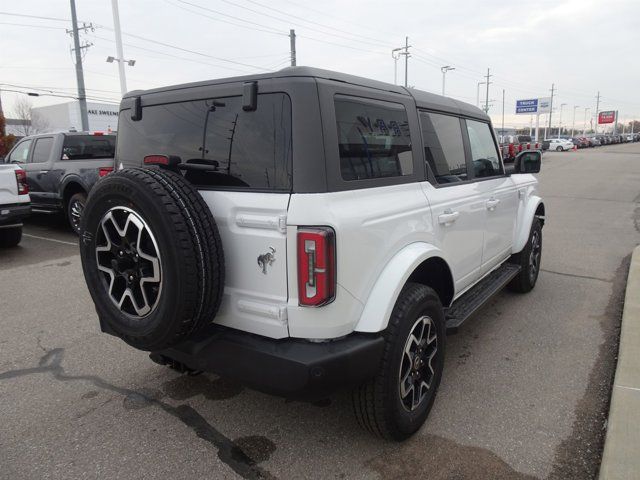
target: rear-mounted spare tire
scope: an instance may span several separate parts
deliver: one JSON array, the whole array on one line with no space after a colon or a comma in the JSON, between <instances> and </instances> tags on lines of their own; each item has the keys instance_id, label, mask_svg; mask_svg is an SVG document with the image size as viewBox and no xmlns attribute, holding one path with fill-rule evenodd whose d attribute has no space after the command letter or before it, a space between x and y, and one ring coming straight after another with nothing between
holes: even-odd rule
<instances>
[{"instance_id":1,"label":"rear-mounted spare tire","mask_svg":"<svg viewBox=\"0 0 640 480\"><path fill-rule=\"evenodd\" d=\"M220 305L224 286L224 255L218 230L209 208L194 187L180 175L166 170L131 168L112 173L97 183L92 190L83 213L80 231L80 252L86 282L104 330L117 336L136 348L149 351L164 349L178 343L213 320Z\"/></svg>"}]
</instances>

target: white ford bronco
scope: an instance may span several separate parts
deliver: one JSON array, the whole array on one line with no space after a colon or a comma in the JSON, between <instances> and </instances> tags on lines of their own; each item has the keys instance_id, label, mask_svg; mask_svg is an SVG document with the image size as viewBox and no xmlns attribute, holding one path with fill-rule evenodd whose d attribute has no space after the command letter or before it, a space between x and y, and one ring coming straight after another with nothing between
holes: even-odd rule
<instances>
[{"instance_id":1,"label":"white ford bronco","mask_svg":"<svg viewBox=\"0 0 640 480\"><path fill-rule=\"evenodd\" d=\"M522 152L509 173L505 171L489 117L473 106L441 96L348 75L305 67L293 67L269 74L223 79L128 93L121 102L116 152L117 172L99 181L89 196L81 226L81 251L84 273L103 330L150 354L154 361L186 372L207 371L236 379L253 388L291 398L320 399L340 388L351 388L358 421L375 435L394 440L406 439L425 422L442 376L446 333L457 328L505 285L520 293L533 289L539 272L545 210L533 174L540 170L541 154L537 151Z\"/></svg>"}]
</instances>

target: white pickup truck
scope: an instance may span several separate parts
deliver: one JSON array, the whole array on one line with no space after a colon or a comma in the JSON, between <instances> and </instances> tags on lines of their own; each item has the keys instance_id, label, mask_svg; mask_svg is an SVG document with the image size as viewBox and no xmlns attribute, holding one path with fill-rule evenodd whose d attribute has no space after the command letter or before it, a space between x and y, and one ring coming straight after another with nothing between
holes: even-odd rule
<instances>
[{"instance_id":1,"label":"white pickup truck","mask_svg":"<svg viewBox=\"0 0 640 480\"><path fill-rule=\"evenodd\" d=\"M11 247L19 244L22 236L22 220L31 213L29 191L26 179L26 172L16 165L4 165L0 164L0 247Z\"/></svg>"}]
</instances>

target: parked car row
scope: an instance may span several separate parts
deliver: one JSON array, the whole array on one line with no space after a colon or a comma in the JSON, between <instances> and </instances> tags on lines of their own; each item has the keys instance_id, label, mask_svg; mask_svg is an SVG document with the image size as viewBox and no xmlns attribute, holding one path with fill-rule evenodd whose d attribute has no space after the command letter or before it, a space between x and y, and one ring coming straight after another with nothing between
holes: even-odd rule
<instances>
[{"instance_id":1,"label":"parked car row","mask_svg":"<svg viewBox=\"0 0 640 480\"><path fill-rule=\"evenodd\" d=\"M635 133L631 134L625 134L607 135L603 134L586 136L584 135L573 137L562 136L559 138L545 139L543 142L543 150L562 151L571 150L575 148L587 148L620 143L635 142L640 141L640 133Z\"/></svg>"},{"instance_id":2,"label":"parked car row","mask_svg":"<svg viewBox=\"0 0 640 480\"><path fill-rule=\"evenodd\" d=\"M64 213L73 231L78 233L83 209L89 192L98 179L113 171L115 148L115 135L106 135L99 132L93 133L77 132L43 134L26 137L18 141L4 160L4 164L12 164L19 167L25 173L33 211L56 212Z\"/></svg>"},{"instance_id":3,"label":"parked car row","mask_svg":"<svg viewBox=\"0 0 640 480\"><path fill-rule=\"evenodd\" d=\"M501 154L504 162L513 162L518 154L527 150L543 150L541 143L536 141L529 135L504 135L498 137Z\"/></svg>"}]
</instances>

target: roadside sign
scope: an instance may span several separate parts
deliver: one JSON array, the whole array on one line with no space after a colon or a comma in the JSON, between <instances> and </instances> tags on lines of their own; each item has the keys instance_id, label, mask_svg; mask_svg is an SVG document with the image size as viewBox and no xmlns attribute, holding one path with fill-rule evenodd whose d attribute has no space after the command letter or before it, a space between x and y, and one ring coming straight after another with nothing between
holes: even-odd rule
<instances>
[{"instance_id":1,"label":"roadside sign","mask_svg":"<svg viewBox=\"0 0 640 480\"><path fill-rule=\"evenodd\" d=\"M524 100L516 100L516 114L533 114L537 113L538 109L538 99L528 99Z\"/></svg>"},{"instance_id":2,"label":"roadside sign","mask_svg":"<svg viewBox=\"0 0 640 480\"><path fill-rule=\"evenodd\" d=\"M516 101L516 114L524 114L528 115L546 113L550 111L550 97L543 97L545 98L525 99Z\"/></svg>"},{"instance_id":3,"label":"roadside sign","mask_svg":"<svg viewBox=\"0 0 640 480\"><path fill-rule=\"evenodd\" d=\"M614 111L603 111L599 113L598 118L598 124L608 124L613 123L615 122L616 112Z\"/></svg>"}]
</instances>

